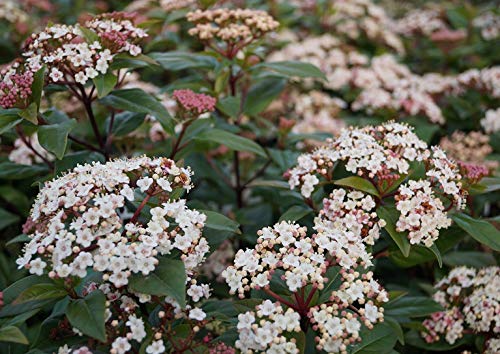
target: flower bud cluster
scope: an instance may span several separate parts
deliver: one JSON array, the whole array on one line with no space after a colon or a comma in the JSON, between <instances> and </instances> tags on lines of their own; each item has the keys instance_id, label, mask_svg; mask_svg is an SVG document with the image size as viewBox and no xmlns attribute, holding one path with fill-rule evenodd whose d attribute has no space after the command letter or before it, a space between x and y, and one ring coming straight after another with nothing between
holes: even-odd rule
<instances>
[{"instance_id":1,"label":"flower bud cluster","mask_svg":"<svg viewBox=\"0 0 500 354\"><path fill-rule=\"evenodd\" d=\"M283 221L272 226L264 228L258 232L257 244L254 249L239 250L236 254L234 261L234 266L229 266L222 274L229 286L232 294L237 292L240 298L244 298L244 293L252 289L269 288L271 279L277 268L282 272L281 277L290 291L294 292L307 284L312 284L321 289L324 281L323 275L329 263L325 259L324 250L317 245L314 238L306 237L306 228L293 223Z\"/></svg>"},{"instance_id":2,"label":"flower bud cluster","mask_svg":"<svg viewBox=\"0 0 500 354\"><path fill-rule=\"evenodd\" d=\"M393 29L392 21L383 8L375 4L370 0L332 0L329 15L325 18L324 23L332 27L335 32L352 40L356 40L362 36L370 40L392 49L400 53L404 53L404 47L402 42L398 35Z\"/></svg>"},{"instance_id":3,"label":"flower bud cluster","mask_svg":"<svg viewBox=\"0 0 500 354\"><path fill-rule=\"evenodd\" d=\"M480 123L486 133L491 134L495 133L499 131L500 131L500 108L496 108L498 109L492 109L487 111L484 118L482 119Z\"/></svg>"},{"instance_id":4,"label":"flower bud cluster","mask_svg":"<svg viewBox=\"0 0 500 354\"><path fill-rule=\"evenodd\" d=\"M486 159L490 153L491 154L493 150L490 144L490 136L478 131L474 131L467 133L459 131L455 131L451 136L442 138L440 142L440 146L447 154L450 157L457 161L457 163L464 162L483 166L489 169L494 169L499 166L497 161L487 160Z\"/></svg>"},{"instance_id":5,"label":"flower bud cluster","mask_svg":"<svg viewBox=\"0 0 500 354\"><path fill-rule=\"evenodd\" d=\"M17 261L18 267L27 267L32 274L41 275L47 271L52 278L73 276L84 278L89 267L104 273L103 280L118 288L128 284L128 279L133 273L146 275L153 271L158 263L158 256L169 254L175 249L179 251L189 273L202 261L209 248L201 233L206 216L186 207L185 200L169 200L171 192L177 189L189 190L191 186L191 170L177 167L173 161L165 158L138 158L112 161L105 164L98 163L79 165L71 172L46 183L40 192L33 206L30 217L32 228L29 232L31 240L24 248L24 253ZM158 198L158 206L149 210L150 219L145 226L138 222L141 207L131 216L126 209L140 194L145 195L145 201L153 197Z\"/></svg>"},{"instance_id":6,"label":"flower bud cluster","mask_svg":"<svg viewBox=\"0 0 500 354\"><path fill-rule=\"evenodd\" d=\"M389 300L386 291L373 278L373 273L369 272L364 274L352 270L348 272L341 270L341 274L343 283L337 291L333 291L330 298L330 303L321 305L311 308L308 315L315 331L319 334L316 338L317 350L323 350L329 353L347 353L348 346L355 343L361 339L359 333L363 325L369 329L372 329L374 324L384 321L384 309L378 305ZM356 302L359 308L352 306Z\"/></svg>"},{"instance_id":7,"label":"flower bud cluster","mask_svg":"<svg viewBox=\"0 0 500 354\"><path fill-rule=\"evenodd\" d=\"M191 115L198 116L204 113L208 112L212 112L215 110L216 100L214 97L204 94L200 94L196 93L191 90L187 89L180 90L175 90L172 95L173 99L178 103L181 109L182 109Z\"/></svg>"},{"instance_id":8,"label":"flower bud cluster","mask_svg":"<svg viewBox=\"0 0 500 354\"><path fill-rule=\"evenodd\" d=\"M110 13L100 15L78 26L62 25L57 24L46 27L42 32L32 35L26 42L24 56L29 67L33 71L37 71L43 66L47 66L48 76L51 82L66 82L83 84L101 74L107 73L116 54L125 53L135 56L141 54L141 48L134 43L148 35L144 31L133 24L133 17L124 13Z\"/></svg>"},{"instance_id":9,"label":"flower bud cluster","mask_svg":"<svg viewBox=\"0 0 500 354\"><path fill-rule=\"evenodd\" d=\"M301 185L301 194L308 199L319 181L316 175L322 176L328 179L328 173L335 163L341 161L345 163L348 172L370 179L383 179L399 178L399 174L408 174L411 161L425 161L430 155L426 143L419 139L409 126L392 122L376 127L370 126L362 128L354 128L344 129L336 140L329 140L327 145L318 149L311 153L302 154L298 159L298 165L288 172L290 185L292 189Z\"/></svg>"},{"instance_id":10,"label":"flower bud cluster","mask_svg":"<svg viewBox=\"0 0 500 354\"><path fill-rule=\"evenodd\" d=\"M247 9L236 9L221 8L213 10L197 10L187 14L187 20L197 25L189 30L189 34L197 37L203 41L217 40L229 43L236 43L240 42L249 43L267 33L275 30L279 25L266 11Z\"/></svg>"},{"instance_id":11,"label":"flower bud cluster","mask_svg":"<svg viewBox=\"0 0 500 354\"><path fill-rule=\"evenodd\" d=\"M29 70L24 70L19 62L16 62L11 65L4 68L0 71L0 107L5 109L14 108L12 107L24 108L27 106L27 102L32 92L31 88L34 80L34 74Z\"/></svg>"},{"instance_id":12,"label":"flower bud cluster","mask_svg":"<svg viewBox=\"0 0 500 354\"><path fill-rule=\"evenodd\" d=\"M244 353L248 353L252 351L270 353L283 353L298 354L299 350L294 339L289 339L283 334L301 331L300 324L300 315L292 309L285 310L282 306L269 300L265 300L262 304L258 305L254 311L248 311L239 315L237 327L240 336L234 345Z\"/></svg>"},{"instance_id":13,"label":"flower bud cluster","mask_svg":"<svg viewBox=\"0 0 500 354\"><path fill-rule=\"evenodd\" d=\"M323 208L317 218L316 216L314 228L317 232L315 240L319 247L326 249L335 259L337 264L346 269L355 268L358 266L367 267L372 265L371 258L371 254L368 252L367 247L373 245L380 235L380 227L385 226L385 220L379 220L374 210L376 205L374 199L370 196L358 191L354 191L348 192L343 189L335 189L329 197L323 200Z\"/></svg>"},{"instance_id":14,"label":"flower bud cluster","mask_svg":"<svg viewBox=\"0 0 500 354\"><path fill-rule=\"evenodd\" d=\"M488 41L497 39L500 35L500 15L497 14L491 11L486 11L479 16L475 18L472 23L474 27L481 31L480 32L483 39Z\"/></svg>"},{"instance_id":15,"label":"flower bud cluster","mask_svg":"<svg viewBox=\"0 0 500 354\"><path fill-rule=\"evenodd\" d=\"M492 266L478 270L462 266L451 270L448 275L435 284L436 292L433 296L434 300L442 305L444 310L433 314L423 322L425 330L422 334L423 338L429 343L439 341L442 335L449 344L454 344L469 329L478 334L485 334L489 336L497 337L500 332L500 267ZM499 345L497 341L490 341L486 344L491 348Z\"/></svg>"}]
</instances>

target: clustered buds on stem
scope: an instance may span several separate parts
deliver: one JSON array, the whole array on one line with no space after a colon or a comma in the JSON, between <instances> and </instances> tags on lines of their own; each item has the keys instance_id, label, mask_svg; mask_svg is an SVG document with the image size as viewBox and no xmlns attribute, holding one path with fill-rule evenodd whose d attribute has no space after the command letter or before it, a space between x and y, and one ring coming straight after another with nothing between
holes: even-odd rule
<instances>
[{"instance_id":1,"label":"clustered buds on stem","mask_svg":"<svg viewBox=\"0 0 500 354\"><path fill-rule=\"evenodd\" d=\"M458 209L465 207L465 198L467 194L463 187L462 178L457 164L450 160L442 150L436 147L429 150L426 143L419 139L408 125L390 122L380 126L369 126L362 128L352 128L343 130L339 137L334 140L329 140L326 145L310 153L299 155L297 166L291 169L287 174L291 188L300 187L302 195L309 199L322 178L327 182L334 182L332 175L337 163L342 163L347 171L366 180L377 190L377 202L394 197L396 209L401 213L396 225L398 231L408 231L408 238L412 244L423 244L429 248L439 235L439 229L448 227L451 223L447 216L447 211L454 207ZM424 178L412 180L411 164L423 163L426 170ZM411 180L400 185L393 185L404 175Z\"/></svg>"},{"instance_id":2,"label":"clustered buds on stem","mask_svg":"<svg viewBox=\"0 0 500 354\"><path fill-rule=\"evenodd\" d=\"M486 341L486 353L490 354L497 353L500 349L500 341L497 337L500 332L500 267L492 266L478 270L463 266L452 269L449 274L437 282L434 287L437 291L433 296L434 300L442 306L444 310L433 314L422 323L425 329L421 334L428 343L439 341L443 335L446 343L453 344L469 330L479 334L485 334L492 339Z\"/></svg>"},{"instance_id":3,"label":"clustered buds on stem","mask_svg":"<svg viewBox=\"0 0 500 354\"><path fill-rule=\"evenodd\" d=\"M32 89L31 89L34 79L34 73L29 70L25 70L21 63L16 62L0 70L0 107L6 109L15 107L20 108L26 108L28 100L32 93Z\"/></svg>"}]
</instances>

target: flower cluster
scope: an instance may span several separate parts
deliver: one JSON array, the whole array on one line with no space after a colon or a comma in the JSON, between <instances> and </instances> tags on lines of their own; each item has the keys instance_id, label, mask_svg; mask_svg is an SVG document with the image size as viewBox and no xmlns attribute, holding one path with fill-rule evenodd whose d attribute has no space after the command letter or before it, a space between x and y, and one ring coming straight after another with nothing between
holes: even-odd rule
<instances>
[{"instance_id":1,"label":"flower cluster","mask_svg":"<svg viewBox=\"0 0 500 354\"><path fill-rule=\"evenodd\" d=\"M347 202L338 192L335 200L325 201L325 209L315 221L318 233L308 237L306 228L290 222L282 222L258 231L259 238L254 249L241 250L236 253L234 265L227 268L223 273L232 293L238 292L240 298L244 298L244 293L253 289L262 290L278 302L266 300L257 308L257 312L252 311L239 315L237 328L239 332L237 347L245 351L251 349L261 352L274 352L272 344L290 345L290 352L295 353L295 347L281 339L273 342L271 338L280 337L283 331L305 331L308 325L315 331L318 350L326 350L331 353L345 353L347 346L359 340L359 332L362 325L372 329L373 324L383 320L383 310L379 307L380 303L388 301L387 294L373 277L372 272L361 273L353 269L348 270L334 265L347 262L347 268L357 266L351 260L354 254L345 255L344 248L355 253L355 243L370 243L369 238L379 237L372 232L361 240L366 226L374 224L366 218L374 217L363 210L372 208L373 200L369 197L362 198L355 193L349 193ZM341 273L341 284L337 289L325 288L325 284L331 281L329 272ZM277 282L282 282L292 300L288 300L277 294L273 290ZM311 302L316 291L321 291L320 298L327 299L312 307ZM274 314L271 321L262 321L257 319ZM366 266L370 263L368 255L366 261L360 263ZM344 230L345 226L352 226L352 230ZM282 305L289 307L286 312L282 309ZM331 217L331 224L324 221ZM364 225L358 226L358 220ZM274 313L279 308L278 316Z\"/></svg>"},{"instance_id":2,"label":"flower cluster","mask_svg":"<svg viewBox=\"0 0 500 354\"><path fill-rule=\"evenodd\" d=\"M240 349L244 354L252 351L269 353L283 353L298 354L299 350L294 339L289 339L283 334L293 332L300 332L300 315L290 308L286 310L279 304L266 299L264 302L256 307L255 311L248 311L239 315L237 327L239 333L239 337L235 344L236 348Z\"/></svg>"},{"instance_id":3,"label":"flower cluster","mask_svg":"<svg viewBox=\"0 0 500 354\"><path fill-rule=\"evenodd\" d=\"M158 256L168 254L177 249L182 253L187 270L191 271L202 260L207 247L206 240L200 236L205 216L186 207L184 200L167 201L171 192L179 188L190 190L190 169L177 167L173 161L163 158L153 159L142 157L133 159L112 161L105 164L97 163L78 166L73 171L47 183L40 192L33 206L29 222L32 226L30 232L31 241L25 246L24 255L17 260L19 267L27 267L32 274L42 275L46 270L51 277L65 278L69 276L86 277L88 266L104 273L103 279L118 288L127 284L132 273L150 274L158 263ZM163 206L150 209L150 221L145 226L137 223L143 206L152 196L164 201ZM127 211L127 203L135 200L139 191L145 195L143 205L131 216Z\"/></svg>"},{"instance_id":4,"label":"flower cluster","mask_svg":"<svg viewBox=\"0 0 500 354\"><path fill-rule=\"evenodd\" d=\"M453 344L464 335L468 328L476 333L497 336L500 331L500 304L499 300L500 278L500 267L492 266L479 270L466 267L459 267L452 269L448 275L435 284L436 292L433 296L434 300L442 305L445 310L433 314L423 322L425 329L422 335L428 343L437 342L443 335L447 343ZM486 352L494 346L498 346L498 342L490 341Z\"/></svg>"},{"instance_id":5,"label":"flower cluster","mask_svg":"<svg viewBox=\"0 0 500 354\"><path fill-rule=\"evenodd\" d=\"M460 164L465 163L473 164L487 167L487 169L495 169L498 165L498 161L486 160L489 154L491 154L493 150L490 144L490 137L487 135L477 131L474 131L467 133L459 131L455 131L451 136L442 138L440 142L440 146L447 154L451 158L452 158Z\"/></svg>"},{"instance_id":6,"label":"flower cluster","mask_svg":"<svg viewBox=\"0 0 500 354\"><path fill-rule=\"evenodd\" d=\"M301 186L301 194L308 199L319 181L316 174L330 180L328 173L335 162L341 161L345 163L346 170L356 175L379 181L397 179L400 175L409 174L410 162L426 160L430 155L426 143L419 139L409 126L397 123L388 123L377 127L369 126L362 128L354 128L344 129L336 140L329 140L327 145L319 148L311 153L302 154L297 160L298 165L288 172L290 188Z\"/></svg>"},{"instance_id":7,"label":"flower cluster","mask_svg":"<svg viewBox=\"0 0 500 354\"><path fill-rule=\"evenodd\" d=\"M355 40L362 36L368 39L379 43L395 50L399 53L404 53L404 47L398 35L393 30L393 25L391 20L382 7L376 5L370 0L331 0L330 14L325 18L324 23L333 28L335 32L351 39Z\"/></svg>"},{"instance_id":8,"label":"flower cluster","mask_svg":"<svg viewBox=\"0 0 500 354\"><path fill-rule=\"evenodd\" d=\"M348 271L341 270L342 282L338 290L332 291L329 303L320 305L310 309L308 316L313 328L319 334L316 338L317 346L317 350L323 350L329 353L347 353L347 347L362 339L358 335L362 325L372 330L374 324L384 321L384 309L378 305L388 301L388 294L373 277L373 273L369 272L362 274L356 271ZM359 304L359 309L353 306L354 303Z\"/></svg>"},{"instance_id":9,"label":"flower cluster","mask_svg":"<svg viewBox=\"0 0 500 354\"><path fill-rule=\"evenodd\" d=\"M187 89L180 90L175 90L172 95L173 99L178 103L179 107L187 113L191 115L199 116L200 115L207 112L211 112L215 110L216 99L211 96L204 94L200 94L196 93L191 90Z\"/></svg>"},{"instance_id":10,"label":"flower cluster","mask_svg":"<svg viewBox=\"0 0 500 354\"><path fill-rule=\"evenodd\" d=\"M267 33L275 30L279 25L266 11L247 9L236 9L221 8L213 10L197 10L187 14L187 20L197 25L189 30L189 34L196 37L205 42L209 42L213 40L227 43L222 50L226 51L227 56L232 58L244 47L255 40L260 38Z\"/></svg>"},{"instance_id":11,"label":"flower cluster","mask_svg":"<svg viewBox=\"0 0 500 354\"><path fill-rule=\"evenodd\" d=\"M66 82L83 84L101 74L107 73L115 55L121 53L127 53L135 57L141 53L141 48L135 44L139 39L147 36L145 31L135 26L133 22L133 17L124 13L110 13L97 16L80 26L54 25L46 27L42 32L32 35L26 42L24 55L29 68L34 71L39 70L43 65L47 66L49 79L53 82Z\"/></svg>"},{"instance_id":12,"label":"flower cluster","mask_svg":"<svg viewBox=\"0 0 500 354\"><path fill-rule=\"evenodd\" d=\"M410 37L417 35L423 35L429 38L433 33L450 29L441 12L435 9L415 9L410 11L402 18L397 20L395 24L395 28L397 32L405 36Z\"/></svg>"},{"instance_id":13,"label":"flower cluster","mask_svg":"<svg viewBox=\"0 0 500 354\"><path fill-rule=\"evenodd\" d=\"M28 14L20 7L18 2L10 0L5 0L0 3L0 21L5 20L8 22L13 24L26 22L28 19Z\"/></svg>"},{"instance_id":14,"label":"flower cluster","mask_svg":"<svg viewBox=\"0 0 500 354\"><path fill-rule=\"evenodd\" d=\"M448 227L451 222L448 218L446 212L453 207L460 208L464 206L466 193L462 185L459 167L438 148L433 148L432 152L427 149L427 145L416 136L408 126L397 123L388 123L377 127L352 128L344 130L337 139L329 141L327 145L299 156L295 167L286 173L291 188L300 187L301 193L305 198L310 198L321 178L332 182L332 171L337 162L342 162L348 172L363 178L377 189L380 199L392 194L387 192L401 176L410 175L410 164L417 162L425 163L426 171L425 179L413 180L401 185L393 194L400 215L396 226L399 231L407 231L411 244L423 244L430 248L439 233L439 229ZM357 195L351 194L345 204L349 206L358 203L357 199L361 200L360 204L367 214L356 215L361 228L364 219L368 226L361 234L365 237L369 236L369 245L378 237L378 228L372 230L373 234L368 231L378 223L368 212L375 208L374 200L361 194ZM335 203L325 202L326 208L332 205L337 214L346 192L338 190L332 196ZM366 255L359 250L354 255L363 255L367 262ZM352 222L345 230L352 231ZM444 202L450 203L445 207Z\"/></svg>"},{"instance_id":15,"label":"flower cluster","mask_svg":"<svg viewBox=\"0 0 500 354\"><path fill-rule=\"evenodd\" d=\"M492 40L497 39L500 35L500 16L492 12L488 11L473 19L473 26L479 29L481 33L481 35L484 40Z\"/></svg>"},{"instance_id":16,"label":"flower cluster","mask_svg":"<svg viewBox=\"0 0 500 354\"><path fill-rule=\"evenodd\" d=\"M191 6L197 4L197 0L160 0L160 6L164 11L169 12L170 12L186 8Z\"/></svg>"},{"instance_id":17,"label":"flower cluster","mask_svg":"<svg viewBox=\"0 0 500 354\"><path fill-rule=\"evenodd\" d=\"M34 74L29 70L24 70L19 62L15 62L0 71L0 107L6 109L14 107L24 108L27 106L27 102L30 97L32 92L31 89L34 79Z\"/></svg>"},{"instance_id":18,"label":"flower cluster","mask_svg":"<svg viewBox=\"0 0 500 354\"><path fill-rule=\"evenodd\" d=\"M306 237L307 228L288 222L283 221L273 227L266 227L258 232L259 237L254 249L239 250L236 254L234 261L234 266L229 266L222 274L229 286L231 293L238 293L240 298L244 298L244 292L255 288L259 289L269 287L271 278L278 268L283 272L283 279L286 279L286 286L292 293L306 284L312 284L321 289L324 281L323 274L328 266L323 249L318 246L314 238Z\"/></svg>"},{"instance_id":19,"label":"flower cluster","mask_svg":"<svg viewBox=\"0 0 500 354\"><path fill-rule=\"evenodd\" d=\"M385 226L385 221L378 219L377 215L374 211L376 205L373 197L358 191L347 192L345 189L338 189L333 191L331 195L323 200L323 208L315 221L314 229L318 232L315 241L319 247L326 249L330 254L335 257L336 263L346 269L353 268L360 266L367 268L372 265L371 258L371 254L368 252L367 247L373 245L380 235L380 227Z\"/></svg>"},{"instance_id":20,"label":"flower cluster","mask_svg":"<svg viewBox=\"0 0 500 354\"><path fill-rule=\"evenodd\" d=\"M491 134L495 133L499 131L500 131L500 108L496 108L498 109L492 109L487 111L484 118L480 122L482 126L486 133Z\"/></svg>"},{"instance_id":21,"label":"flower cluster","mask_svg":"<svg viewBox=\"0 0 500 354\"><path fill-rule=\"evenodd\" d=\"M28 137L20 138L16 139L14 143L14 148L10 152L8 157L10 161L14 162L18 164L26 165L30 165L44 162L43 158L48 161L53 160L53 156L39 144L37 133L35 133Z\"/></svg>"}]
</instances>

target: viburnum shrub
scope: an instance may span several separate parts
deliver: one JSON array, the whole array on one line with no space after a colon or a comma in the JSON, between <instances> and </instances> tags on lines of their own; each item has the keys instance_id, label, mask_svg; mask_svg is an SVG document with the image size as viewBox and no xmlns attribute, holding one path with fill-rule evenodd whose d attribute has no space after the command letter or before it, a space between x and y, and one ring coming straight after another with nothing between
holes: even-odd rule
<instances>
[{"instance_id":1,"label":"viburnum shrub","mask_svg":"<svg viewBox=\"0 0 500 354\"><path fill-rule=\"evenodd\" d=\"M495 49L499 31L498 10L485 4L434 2L432 7L386 0L270 1L161 0L111 1L11 0L0 2L0 306L0 353L19 354L146 354L327 353L360 354L495 353L499 352L498 253L500 249L498 160L500 76Z\"/></svg>"}]
</instances>

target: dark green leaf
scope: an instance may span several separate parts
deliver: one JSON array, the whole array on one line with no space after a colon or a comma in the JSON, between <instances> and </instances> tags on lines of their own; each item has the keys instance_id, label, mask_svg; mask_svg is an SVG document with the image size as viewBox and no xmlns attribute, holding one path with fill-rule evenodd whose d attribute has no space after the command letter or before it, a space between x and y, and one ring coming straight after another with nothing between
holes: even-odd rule
<instances>
[{"instance_id":1,"label":"dark green leaf","mask_svg":"<svg viewBox=\"0 0 500 354\"><path fill-rule=\"evenodd\" d=\"M217 102L217 109L218 109L223 113L227 115L228 117L237 118L238 115L240 111L240 99L237 97L232 96L228 96L221 99Z\"/></svg>"},{"instance_id":2,"label":"dark green leaf","mask_svg":"<svg viewBox=\"0 0 500 354\"><path fill-rule=\"evenodd\" d=\"M107 72L106 74L101 74L94 78L93 81L98 93L98 98L102 98L108 94L113 90L117 83L117 76L115 75L111 72Z\"/></svg>"},{"instance_id":3,"label":"dark green leaf","mask_svg":"<svg viewBox=\"0 0 500 354\"><path fill-rule=\"evenodd\" d=\"M312 64L298 61L282 61L280 62L267 62L261 63L252 67L252 70L257 70L263 68L270 70L286 77L317 78L326 79L325 74L317 67Z\"/></svg>"},{"instance_id":4,"label":"dark green leaf","mask_svg":"<svg viewBox=\"0 0 500 354\"><path fill-rule=\"evenodd\" d=\"M395 225L399 217L399 213L395 207L383 206L377 208L377 214L379 218L385 220L386 224L385 229L394 241L401 251L405 257L408 257L411 248L406 233L398 232Z\"/></svg>"},{"instance_id":5,"label":"dark green leaf","mask_svg":"<svg viewBox=\"0 0 500 354\"><path fill-rule=\"evenodd\" d=\"M229 231L229 232L241 234L241 232L239 229L239 223L219 213L211 211L205 210L199 210L208 217L205 223L205 227L217 230L224 231Z\"/></svg>"},{"instance_id":6,"label":"dark green leaf","mask_svg":"<svg viewBox=\"0 0 500 354\"><path fill-rule=\"evenodd\" d=\"M264 111L275 98L279 96L285 87L286 83L286 80L278 78L268 78L261 80L252 86L251 87L245 100L243 110L246 114L251 116L255 116Z\"/></svg>"},{"instance_id":7,"label":"dark green leaf","mask_svg":"<svg viewBox=\"0 0 500 354\"><path fill-rule=\"evenodd\" d=\"M16 108L8 109L1 109L0 107L0 135L8 131L14 127L21 122L22 122L23 118L19 116L20 110Z\"/></svg>"},{"instance_id":8,"label":"dark green leaf","mask_svg":"<svg viewBox=\"0 0 500 354\"><path fill-rule=\"evenodd\" d=\"M40 300L57 299L65 297L67 295L67 291L63 288L59 287L52 283L42 283L40 284L36 284L23 291L13 302L14 305L21 304L30 301Z\"/></svg>"},{"instance_id":9,"label":"dark green leaf","mask_svg":"<svg viewBox=\"0 0 500 354\"><path fill-rule=\"evenodd\" d=\"M360 331L361 342L360 342L352 347L352 354L386 354L391 352L397 340L397 336L394 335L394 331L390 326L382 323L376 325L370 330L366 328Z\"/></svg>"},{"instance_id":10,"label":"dark green leaf","mask_svg":"<svg viewBox=\"0 0 500 354\"><path fill-rule=\"evenodd\" d=\"M12 326L8 326L0 328L0 342L9 342L23 344L28 345L29 343L28 339L26 337L23 333L18 327Z\"/></svg>"},{"instance_id":11,"label":"dark green leaf","mask_svg":"<svg viewBox=\"0 0 500 354\"><path fill-rule=\"evenodd\" d=\"M45 77L45 71L46 69L44 65L43 67L38 70L34 75L34 78L31 89L32 91L31 98L36 105L36 111L37 113L40 107L42 94L44 85Z\"/></svg>"},{"instance_id":12,"label":"dark green leaf","mask_svg":"<svg viewBox=\"0 0 500 354\"><path fill-rule=\"evenodd\" d=\"M226 131L219 129L212 129L202 133L195 138L196 140L209 141L215 142L224 145L233 150L239 151L243 151L252 152L258 155L265 157L267 156L263 148L252 140L248 139Z\"/></svg>"},{"instance_id":13,"label":"dark green leaf","mask_svg":"<svg viewBox=\"0 0 500 354\"><path fill-rule=\"evenodd\" d=\"M155 53L149 53L150 57L157 61L164 69L172 71L176 71L188 69L214 69L217 64L217 60L211 56L197 54L184 52L180 52L172 51L173 52Z\"/></svg>"},{"instance_id":14,"label":"dark green leaf","mask_svg":"<svg viewBox=\"0 0 500 354\"><path fill-rule=\"evenodd\" d=\"M36 125L38 124L38 120L37 116L38 108L35 102L33 102L26 108L20 111L19 116L20 116L26 120Z\"/></svg>"},{"instance_id":15,"label":"dark green leaf","mask_svg":"<svg viewBox=\"0 0 500 354\"><path fill-rule=\"evenodd\" d=\"M354 189L368 193L372 195L378 196L379 193L376 187L369 181L363 178L356 176L347 177L342 179L333 181L335 185L350 187Z\"/></svg>"},{"instance_id":16,"label":"dark green leaf","mask_svg":"<svg viewBox=\"0 0 500 354\"><path fill-rule=\"evenodd\" d=\"M84 334L94 338L102 342L106 342L105 317L105 308L106 296L99 290L95 290L82 299L72 300L69 304L66 310L66 315L71 325L79 330Z\"/></svg>"},{"instance_id":17,"label":"dark green leaf","mask_svg":"<svg viewBox=\"0 0 500 354\"><path fill-rule=\"evenodd\" d=\"M443 310L441 306L430 298L425 297L421 296L404 296L397 298L384 305L385 310L384 314L387 316L400 317L424 317L433 313Z\"/></svg>"},{"instance_id":18,"label":"dark green leaf","mask_svg":"<svg viewBox=\"0 0 500 354\"><path fill-rule=\"evenodd\" d=\"M457 225L465 231L472 237L479 242L482 243L496 251L500 251L500 232L491 224L485 220L475 219L465 214L461 213L456 213L451 216Z\"/></svg>"},{"instance_id":19,"label":"dark green leaf","mask_svg":"<svg viewBox=\"0 0 500 354\"><path fill-rule=\"evenodd\" d=\"M17 222L21 219L20 218L19 216L8 211L2 208L0 208L0 230L4 229L4 228Z\"/></svg>"},{"instance_id":20,"label":"dark green leaf","mask_svg":"<svg viewBox=\"0 0 500 354\"><path fill-rule=\"evenodd\" d=\"M310 207L298 206L292 206L280 217L279 221L293 221L291 222L297 221L301 219L307 215L312 213L313 211Z\"/></svg>"},{"instance_id":21,"label":"dark green leaf","mask_svg":"<svg viewBox=\"0 0 500 354\"><path fill-rule=\"evenodd\" d=\"M384 323L385 323L391 327L396 335L400 344L404 345L405 344L404 337L404 333L401 327L401 326L395 319L388 316L384 316Z\"/></svg>"},{"instance_id":22,"label":"dark green leaf","mask_svg":"<svg viewBox=\"0 0 500 354\"><path fill-rule=\"evenodd\" d=\"M494 256L489 253L469 251L453 251L455 252L450 252L443 256L443 262L447 265L451 267L464 265L473 267L478 268L482 268L488 266L496 265L497 263Z\"/></svg>"},{"instance_id":23,"label":"dark green leaf","mask_svg":"<svg viewBox=\"0 0 500 354\"><path fill-rule=\"evenodd\" d=\"M99 37L97 33L90 29L86 27L82 26L79 25L78 27L81 32L82 32L83 36L88 43L91 44L95 42L99 42Z\"/></svg>"},{"instance_id":24,"label":"dark green leaf","mask_svg":"<svg viewBox=\"0 0 500 354\"><path fill-rule=\"evenodd\" d=\"M137 88L116 90L100 100L104 104L114 108L126 111L151 114L157 119L168 133L173 134L175 124L173 119L165 107L154 97L142 90Z\"/></svg>"},{"instance_id":25,"label":"dark green leaf","mask_svg":"<svg viewBox=\"0 0 500 354\"><path fill-rule=\"evenodd\" d=\"M58 159L62 159L66 150L68 138L69 133L73 130L77 123L75 119L72 119L63 123L48 125L41 126L38 130L38 137L40 145L50 152L54 153Z\"/></svg>"},{"instance_id":26,"label":"dark green leaf","mask_svg":"<svg viewBox=\"0 0 500 354\"><path fill-rule=\"evenodd\" d=\"M459 339L453 344L449 344L443 339L437 342L433 343L428 343L421 337L420 333L414 330L412 330L406 333L405 338L406 343L410 345L418 348L423 349L434 351L450 351L463 345L467 343L471 343L475 335L466 334L463 338Z\"/></svg>"},{"instance_id":27,"label":"dark green leaf","mask_svg":"<svg viewBox=\"0 0 500 354\"><path fill-rule=\"evenodd\" d=\"M148 275L134 274L129 278L129 283L128 288L132 291L159 296L169 296L173 298L184 308L186 304L185 296L186 290L186 276L184 264L182 261L163 257L154 271Z\"/></svg>"},{"instance_id":28,"label":"dark green leaf","mask_svg":"<svg viewBox=\"0 0 500 354\"><path fill-rule=\"evenodd\" d=\"M0 178L12 180L22 179L26 178L30 178L40 174L48 171L47 166L43 165L23 165L17 164L13 162L8 161L6 162L0 163Z\"/></svg>"},{"instance_id":29,"label":"dark green leaf","mask_svg":"<svg viewBox=\"0 0 500 354\"><path fill-rule=\"evenodd\" d=\"M144 113L123 112L115 115L114 122L112 130L112 134L116 136L124 136L132 132L144 122L145 117Z\"/></svg>"}]
</instances>

